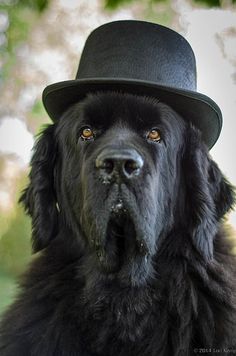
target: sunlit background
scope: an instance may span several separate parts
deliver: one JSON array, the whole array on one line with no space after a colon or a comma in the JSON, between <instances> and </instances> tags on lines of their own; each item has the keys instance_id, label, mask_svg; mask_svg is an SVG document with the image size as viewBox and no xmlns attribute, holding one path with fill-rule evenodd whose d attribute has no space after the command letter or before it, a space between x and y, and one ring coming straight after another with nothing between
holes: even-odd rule
<instances>
[{"instance_id":1,"label":"sunlit background","mask_svg":"<svg viewBox=\"0 0 236 356\"><path fill-rule=\"evenodd\" d=\"M20 192L26 184L30 157L35 135L43 124L50 122L42 106L41 95L43 88L47 85L55 82L74 78L77 68L80 55L86 38L93 29L106 22L122 19L137 19L153 21L171 27L185 36L193 47L197 59L198 77L198 91L210 96L222 109L224 120L223 130L219 141L211 151L213 157L230 181L236 185L235 151L236 135L236 4L228 0L161 0L10 0L0 0L0 313L12 300L16 289L15 284L16 277L23 272L30 259L30 222L17 203ZM230 224L236 229L236 213L232 212L229 217Z\"/></svg>"}]
</instances>

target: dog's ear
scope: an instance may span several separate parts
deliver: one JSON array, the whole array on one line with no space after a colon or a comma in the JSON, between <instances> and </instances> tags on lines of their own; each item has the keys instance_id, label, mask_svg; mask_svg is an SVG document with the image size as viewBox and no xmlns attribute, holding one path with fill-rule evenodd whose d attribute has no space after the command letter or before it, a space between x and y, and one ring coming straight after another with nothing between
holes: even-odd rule
<instances>
[{"instance_id":1,"label":"dog's ear","mask_svg":"<svg viewBox=\"0 0 236 356\"><path fill-rule=\"evenodd\" d=\"M56 156L56 145L54 135L54 125L49 125L40 134L36 142L33 150L33 154L31 162L31 170L29 176L30 181L28 187L23 192L19 201L23 204L27 214L31 216L32 220L32 237L33 251L36 252L46 247L55 236L57 232L58 214L56 203L56 194L54 184L54 171Z\"/></svg>"},{"instance_id":2,"label":"dog's ear","mask_svg":"<svg viewBox=\"0 0 236 356\"><path fill-rule=\"evenodd\" d=\"M215 206L215 210L217 221L223 218L226 213L233 209L236 199L235 193L235 189L228 181L224 176L220 170L217 164L211 159L208 172L209 185L210 191L214 199Z\"/></svg>"},{"instance_id":3,"label":"dog's ear","mask_svg":"<svg viewBox=\"0 0 236 356\"><path fill-rule=\"evenodd\" d=\"M192 236L193 242L198 251L208 260L213 258L213 240L219 226L220 221L228 211L232 208L235 201L235 194L234 189L223 175L215 162L210 158L207 147L202 143L199 131L190 125L187 131L186 146L184 156L184 177L186 189L186 211L188 220L187 224L188 230Z\"/></svg>"}]
</instances>

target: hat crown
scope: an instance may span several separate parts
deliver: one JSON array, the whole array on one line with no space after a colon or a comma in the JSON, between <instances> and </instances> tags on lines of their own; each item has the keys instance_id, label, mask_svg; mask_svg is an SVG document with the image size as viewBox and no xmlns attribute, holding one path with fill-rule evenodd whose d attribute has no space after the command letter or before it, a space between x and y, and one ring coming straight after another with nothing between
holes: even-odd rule
<instances>
[{"instance_id":1,"label":"hat crown","mask_svg":"<svg viewBox=\"0 0 236 356\"><path fill-rule=\"evenodd\" d=\"M86 41L75 80L69 80L52 84L46 87L43 93L43 103L50 117L56 122L69 107L85 97L88 93L102 91L116 91L138 95L144 95L154 97L169 105L188 122L192 123L201 131L203 140L210 149L219 137L222 126L222 116L220 108L212 99L196 91L196 65L194 53L189 43L179 34L172 30L160 25L143 21L127 20L113 22L103 25L93 31Z\"/></svg>"},{"instance_id":2,"label":"hat crown","mask_svg":"<svg viewBox=\"0 0 236 356\"><path fill-rule=\"evenodd\" d=\"M189 43L178 33L170 29L160 25L143 21L127 20L113 22L103 25L94 30L87 39L81 57L76 79L101 78L105 79L114 78L126 78L148 82L152 82L160 85L194 91L196 90L196 65L194 53Z\"/></svg>"}]
</instances>

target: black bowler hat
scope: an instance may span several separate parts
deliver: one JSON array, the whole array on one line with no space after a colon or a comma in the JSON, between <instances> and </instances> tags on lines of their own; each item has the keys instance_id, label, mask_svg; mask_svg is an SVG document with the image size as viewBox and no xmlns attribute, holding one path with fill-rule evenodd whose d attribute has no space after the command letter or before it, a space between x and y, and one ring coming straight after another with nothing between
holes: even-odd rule
<instances>
[{"instance_id":1,"label":"black bowler hat","mask_svg":"<svg viewBox=\"0 0 236 356\"><path fill-rule=\"evenodd\" d=\"M90 92L111 90L145 95L155 97L168 104L186 120L190 121L201 130L203 139L209 148L213 147L219 136L222 125L222 115L220 109L212 99L196 91L196 65L193 51L189 43L179 33L160 25L142 21L126 20L108 23L99 27L92 32L86 41L75 80L69 80L53 84L46 87L43 93L43 103L51 119L56 122L63 112Z\"/></svg>"}]
</instances>

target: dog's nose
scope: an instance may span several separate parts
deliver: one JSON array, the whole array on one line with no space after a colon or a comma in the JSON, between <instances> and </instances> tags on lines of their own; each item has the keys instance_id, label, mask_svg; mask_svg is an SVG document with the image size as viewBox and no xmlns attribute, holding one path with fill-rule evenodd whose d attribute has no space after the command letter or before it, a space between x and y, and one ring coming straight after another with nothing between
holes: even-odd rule
<instances>
[{"instance_id":1,"label":"dog's nose","mask_svg":"<svg viewBox=\"0 0 236 356\"><path fill-rule=\"evenodd\" d=\"M109 181L113 179L118 180L125 178L131 179L139 175L141 170L143 166L143 159L139 153L133 149L106 149L101 152L96 159L96 166L99 170L102 177L108 179Z\"/></svg>"}]
</instances>

